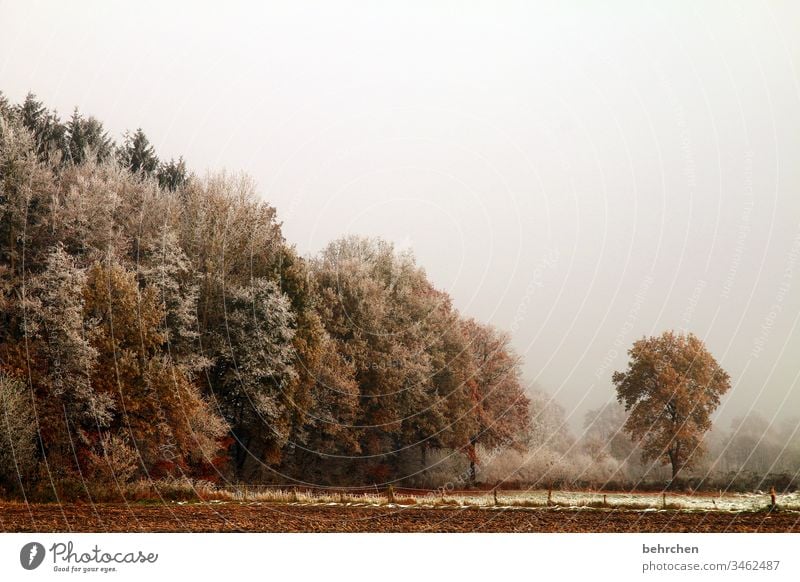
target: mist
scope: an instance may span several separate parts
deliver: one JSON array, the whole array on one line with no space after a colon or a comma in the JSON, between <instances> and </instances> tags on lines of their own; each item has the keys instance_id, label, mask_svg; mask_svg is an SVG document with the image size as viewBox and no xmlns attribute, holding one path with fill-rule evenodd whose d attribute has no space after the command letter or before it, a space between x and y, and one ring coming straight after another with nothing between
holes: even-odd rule
<instances>
[{"instance_id":1,"label":"mist","mask_svg":"<svg viewBox=\"0 0 800 582\"><path fill-rule=\"evenodd\" d=\"M141 125L163 158L182 155L196 172L224 168L253 176L260 196L277 209L285 237L304 255L312 255L342 235L378 236L412 251L433 282L452 296L459 311L511 331L528 380L542 386L563 408L565 424L578 437L587 413L615 400L610 374L624 366L633 340L669 329L691 331L703 340L733 381L714 419L723 431L738 419L759 413L770 429L779 430L800 407L796 354L800 351L798 273L800 254L800 114L796 68L798 7L789 3L649 5L619 2L599 13L576 2L498 7L419 3L392 8L361 3L313 6L142 2L125 6L100 2L0 2L0 89L15 103L31 90L66 117L76 107L103 120L115 138Z\"/></svg>"}]
</instances>

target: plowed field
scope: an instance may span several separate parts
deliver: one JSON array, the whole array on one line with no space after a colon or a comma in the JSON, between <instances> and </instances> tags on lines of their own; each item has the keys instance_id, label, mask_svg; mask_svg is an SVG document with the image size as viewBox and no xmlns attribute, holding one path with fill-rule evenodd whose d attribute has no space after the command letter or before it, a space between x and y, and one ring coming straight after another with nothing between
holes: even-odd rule
<instances>
[{"instance_id":1,"label":"plowed field","mask_svg":"<svg viewBox=\"0 0 800 582\"><path fill-rule=\"evenodd\" d=\"M0 503L0 530L7 532L350 532L800 532L800 513L791 511L769 513L743 512L636 511L624 510L544 508L473 508L353 507L330 505L303 505L260 503L123 504L44 504Z\"/></svg>"}]
</instances>

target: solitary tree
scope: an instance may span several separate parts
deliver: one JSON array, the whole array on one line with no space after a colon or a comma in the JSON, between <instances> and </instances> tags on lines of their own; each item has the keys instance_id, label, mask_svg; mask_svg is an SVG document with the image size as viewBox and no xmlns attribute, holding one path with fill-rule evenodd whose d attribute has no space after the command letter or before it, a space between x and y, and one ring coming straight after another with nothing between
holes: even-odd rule
<instances>
[{"instance_id":1,"label":"solitary tree","mask_svg":"<svg viewBox=\"0 0 800 582\"><path fill-rule=\"evenodd\" d=\"M700 339L691 334L685 335L667 331L660 336L641 339L635 342L629 351L630 361L625 372L615 372L612 378L617 390L617 398L629 414L624 428L641 446L643 459L671 464L673 482L681 470L691 466L703 453L703 436L711 427L710 415L719 404L720 398L730 387L729 376L718 364Z\"/></svg>"}]
</instances>

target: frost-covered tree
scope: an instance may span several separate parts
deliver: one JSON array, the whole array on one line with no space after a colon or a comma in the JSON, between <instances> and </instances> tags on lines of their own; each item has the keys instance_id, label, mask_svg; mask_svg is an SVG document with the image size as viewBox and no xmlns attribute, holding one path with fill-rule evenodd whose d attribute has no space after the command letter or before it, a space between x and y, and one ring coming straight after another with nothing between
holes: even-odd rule
<instances>
[{"instance_id":1,"label":"frost-covered tree","mask_svg":"<svg viewBox=\"0 0 800 582\"><path fill-rule=\"evenodd\" d=\"M321 313L327 332L338 341L345 359L353 364L360 394L359 423L363 429L360 448L369 458L366 478L381 483L396 471L399 451L419 443L422 438L416 428L422 426L435 403L435 394L431 380L431 363L420 324L426 314L422 295L428 286L424 274L414 263L410 255L396 254L391 244L381 241L351 237L335 241L324 250L314 265L314 274L320 290Z\"/></svg>"},{"instance_id":2,"label":"frost-covered tree","mask_svg":"<svg viewBox=\"0 0 800 582\"><path fill-rule=\"evenodd\" d=\"M284 241L275 208L260 200L252 180L244 176L232 176L222 173L199 180L191 180L180 194L180 212L175 225L181 247L192 261L201 279L200 317L201 323L213 318L218 306L219 282L223 281L229 285L245 285L257 278L267 278L277 282Z\"/></svg>"},{"instance_id":3,"label":"frost-covered tree","mask_svg":"<svg viewBox=\"0 0 800 582\"><path fill-rule=\"evenodd\" d=\"M175 191L185 185L188 179L188 175L185 160L181 157L176 162L173 158L169 162L160 164L156 174L157 179L160 186L171 191Z\"/></svg>"},{"instance_id":4,"label":"frost-covered tree","mask_svg":"<svg viewBox=\"0 0 800 582\"><path fill-rule=\"evenodd\" d=\"M96 390L91 380L97 364L98 353L89 340L90 330L84 319L83 287L86 276L59 244L47 256L45 270L31 278L26 287L22 302L22 329L27 348L15 365L29 372L37 405L42 452L51 466L50 473L58 478L69 479L76 475L86 450L90 445L89 433L107 427L114 409L110 396Z\"/></svg>"},{"instance_id":5,"label":"frost-covered tree","mask_svg":"<svg viewBox=\"0 0 800 582\"><path fill-rule=\"evenodd\" d=\"M164 326L165 338L170 356L193 370L199 370L207 368L210 362L199 351L199 337L197 316L198 288L195 274L190 261L179 245L177 235L166 225L161 231L158 237L144 242L140 251L138 274L144 285L157 289L164 316Z\"/></svg>"},{"instance_id":6,"label":"frost-covered tree","mask_svg":"<svg viewBox=\"0 0 800 582\"><path fill-rule=\"evenodd\" d=\"M118 151L118 155L121 165L134 174L148 176L153 175L156 171L159 165L159 161L154 148L142 129L138 128L135 132L129 132L125 134L123 143Z\"/></svg>"},{"instance_id":7,"label":"frost-covered tree","mask_svg":"<svg viewBox=\"0 0 800 582\"><path fill-rule=\"evenodd\" d=\"M23 126L31 132L36 146L36 152L41 159L59 162L64 158L64 154L68 151L67 128L60 120L58 114L54 111L50 111L36 97L33 93L28 93L24 102L17 109L17 115Z\"/></svg>"},{"instance_id":8,"label":"frost-covered tree","mask_svg":"<svg viewBox=\"0 0 800 582\"><path fill-rule=\"evenodd\" d=\"M130 442L139 455L141 470L153 476L182 473L194 465L210 465L218 455L219 442L227 427L203 398L190 370L173 360L166 349L163 302L156 286L138 287L135 273L116 263L105 265L96 262L89 271L84 290L87 317L96 323L90 338L99 355L97 371L92 378L97 389L114 400L116 412L108 429Z\"/></svg>"},{"instance_id":9,"label":"frost-covered tree","mask_svg":"<svg viewBox=\"0 0 800 582\"><path fill-rule=\"evenodd\" d=\"M93 117L83 118L76 107L72 116L66 125L69 160L75 164L80 164L92 157L99 162L107 160L112 156L114 148L113 141L105 130L101 122Z\"/></svg>"},{"instance_id":10,"label":"frost-covered tree","mask_svg":"<svg viewBox=\"0 0 800 582\"><path fill-rule=\"evenodd\" d=\"M587 453L598 460L611 457L619 461L635 461L637 456L636 445L624 429L627 415L623 406L616 402L610 402L605 405L587 412L584 419L583 446Z\"/></svg>"},{"instance_id":11,"label":"frost-covered tree","mask_svg":"<svg viewBox=\"0 0 800 582\"><path fill-rule=\"evenodd\" d=\"M125 211L123 196L133 178L112 163L98 163L93 160L88 160L82 164L68 167L61 172L57 190L51 202L51 221L53 233L68 252L83 266L88 266L95 261L110 257L121 258L129 244L122 222Z\"/></svg>"},{"instance_id":12,"label":"frost-covered tree","mask_svg":"<svg viewBox=\"0 0 800 582\"><path fill-rule=\"evenodd\" d=\"M358 412L358 386L353 365L342 356L338 343L326 332L317 308L319 299L314 279L306 262L289 246L280 251L279 272L279 287L290 302L295 319L295 332L292 340L295 376L286 385L284 393L291 404L287 412L291 417L291 427L280 468L281 473L317 483L339 484L350 481L348 463L342 461L342 456L358 454L360 429L355 426Z\"/></svg>"},{"instance_id":13,"label":"frost-covered tree","mask_svg":"<svg viewBox=\"0 0 800 582\"><path fill-rule=\"evenodd\" d=\"M485 448L508 447L520 447L525 438L525 431L528 420L529 399L526 395L520 379L520 360L510 347L510 336L491 327L469 319L462 324L473 361L475 372L470 381L472 409L471 414L474 419L474 429L465 448L470 461L470 481L474 483L478 458L477 449L479 445Z\"/></svg>"},{"instance_id":14,"label":"frost-covered tree","mask_svg":"<svg viewBox=\"0 0 800 582\"><path fill-rule=\"evenodd\" d=\"M550 449L560 454L566 454L574 444L574 439L569 430L564 409L552 395L536 388L532 388L528 391L529 403L529 423L526 433L526 444L531 449Z\"/></svg>"},{"instance_id":15,"label":"frost-covered tree","mask_svg":"<svg viewBox=\"0 0 800 582\"><path fill-rule=\"evenodd\" d=\"M292 339L294 335L294 320L288 300L271 280L257 279L247 286L226 288L222 315L224 324L213 335L215 357L209 373L217 402L230 425L235 442L233 447L235 468L239 471L245 470L245 464L256 466L249 470L256 472L263 465L280 461L280 453L290 434L289 413L292 403L287 401L285 390L294 377Z\"/></svg>"},{"instance_id":16,"label":"frost-covered tree","mask_svg":"<svg viewBox=\"0 0 800 582\"><path fill-rule=\"evenodd\" d=\"M430 359L430 368L428 373L430 397L426 408L419 416L422 426L416 429L424 465L424 456L431 448L462 449L477 427L474 415L472 382L477 371L468 339L463 332L461 315L453 308L449 295L428 285L425 295L426 307L419 326L424 335L424 345Z\"/></svg>"},{"instance_id":17,"label":"frost-covered tree","mask_svg":"<svg viewBox=\"0 0 800 582\"><path fill-rule=\"evenodd\" d=\"M748 471L763 475L780 470L779 459L784 449L791 440L780 433L779 428L758 412L751 412L744 416L733 419L730 431L726 434L723 452L723 464L730 470L741 472ZM791 471L796 471L798 467L786 467Z\"/></svg>"},{"instance_id":18,"label":"frost-covered tree","mask_svg":"<svg viewBox=\"0 0 800 582\"><path fill-rule=\"evenodd\" d=\"M21 381L0 371L0 491L24 491L34 468L36 459L37 426L33 412L31 393L28 387Z\"/></svg>"},{"instance_id":19,"label":"frost-covered tree","mask_svg":"<svg viewBox=\"0 0 800 582\"><path fill-rule=\"evenodd\" d=\"M33 135L15 120L2 117L0 121L0 263L9 268L17 283L21 278L23 257L29 269L41 268L45 261L44 256L54 242L51 232L50 208L54 187L52 174L46 165L37 159Z\"/></svg>"},{"instance_id":20,"label":"frost-covered tree","mask_svg":"<svg viewBox=\"0 0 800 582\"><path fill-rule=\"evenodd\" d=\"M457 314L452 308L448 297L435 289L409 253L397 253L389 242L348 236L330 244L313 263L313 274L319 289L320 311L326 330L339 345L345 360L352 363L360 395L358 423L361 427L359 450L367 457L355 473L376 482L405 477L400 472L400 464L417 474L424 472L426 453L435 448L447 447L459 449L466 446L472 427L470 380L473 362Z\"/></svg>"},{"instance_id":21,"label":"frost-covered tree","mask_svg":"<svg viewBox=\"0 0 800 582\"><path fill-rule=\"evenodd\" d=\"M94 392L90 378L94 370L98 354L90 344L83 316L83 287L86 277L84 272L76 267L73 260L59 243L48 255L45 270L30 280L25 301L27 318L26 329L30 338L41 341L46 369L44 375L46 382L45 390L52 396L63 399L65 405L74 412L76 419L83 414L101 426L107 422L110 411L107 400ZM68 419L72 420L73 415L68 413Z\"/></svg>"},{"instance_id":22,"label":"frost-covered tree","mask_svg":"<svg viewBox=\"0 0 800 582\"><path fill-rule=\"evenodd\" d=\"M668 331L659 336L646 338L636 341L628 352L630 359L627 370L615 372L612 379L616 387L618 400L629 414L624 427L640 445L644 459L657 460L670 465L674 481L682 469L692 466L704 450L703 436L711 427L710 415L718 406L721 398L730 388L729 376L719 365L699 338L691 334L685 335Z\"/></svg>"},{"instance_id":23,"label":"frost-covered tree","mask_svg":"<svg viewBox=\"0 0 800 582\"><path fill-rule=\"evenodd\" d=\"M4 117L8 120L13 113L13 109L11 104L7 97L0 90L0 117Z\"/></svg>"},{"instance_id":24,"label":"frost-covered tree","mask_svg":"<svg viewBox=\"0 0 800 582\"><path fill-rule=\"evenodd\" d=\"M387 242L353 237L336 241L314 259L304 259L284 240L276 210L262 200L250 178L223 174L191 179L182 158L161 164L142 130L127 134L117 149L98 120L75 111L65 125L32 94L18 107L0 97L0 366L11 377L28 377L41 428L40 454L46 455L57 488L76 491L81 477L109 484L149 475L208 476L221 469L235 479L297 479L339 484L428 478L427 460L515 439L523 415L515 359L503 342L487 364L446 293L436 290L409 253L399 253Z\"/></svg>"}]
</instances>

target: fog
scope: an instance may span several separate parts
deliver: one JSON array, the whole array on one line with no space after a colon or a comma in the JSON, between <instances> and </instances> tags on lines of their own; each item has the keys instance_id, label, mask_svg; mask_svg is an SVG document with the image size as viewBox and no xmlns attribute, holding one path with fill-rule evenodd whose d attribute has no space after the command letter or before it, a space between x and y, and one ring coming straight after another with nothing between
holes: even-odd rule
<instances>
[{"instance_id":1,"label":"fog","mask_svg":"<svg viewBox=\"0 0 800 582\"><path fill-rule=\"evenodd\" d=\"M314 253L342 234L376 235L412 250L435 284L451 293L460 311L511 331L529 380L556 396L572 429L582 428L585 413L614 399L610 376L627 362L626 350L635 339L671 328L695 332L731 376L732 386L716 415L723 428L754 410L775 427L800 408L798 376L800 285L800 94L795 62L800 48L800 8L790 3L613 3L600 12L579 2L508 6L408 3L393 7L370 4L210 3L0 2L0 89L15 103L31 91L66 117L75 105L102 120L118 139L125 129L144 128L162 158L183 155L195 172L221 168L248 173L257 181L261 195L277 208L286 237L304 254Z\"/></svg>"}]
</instances>

